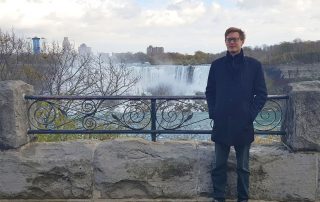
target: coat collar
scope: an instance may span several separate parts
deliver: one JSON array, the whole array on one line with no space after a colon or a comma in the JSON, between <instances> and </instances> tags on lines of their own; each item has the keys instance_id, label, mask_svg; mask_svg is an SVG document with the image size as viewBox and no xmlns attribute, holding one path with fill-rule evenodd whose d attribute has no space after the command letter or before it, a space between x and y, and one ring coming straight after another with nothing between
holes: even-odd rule
<instances>
[{"instance_id":1,"label":"coat collar","mask_svg":"<svg viewBox=\"0 0 320 202\"><path fill-rule=\"evenodd\" d=\"M227 51L226 58L228 62L233 62L239 64L244 63L244 56L243 49L241 49L240 53L234 56L231 55L229 51Z\"/></svg>"}]
</instances>

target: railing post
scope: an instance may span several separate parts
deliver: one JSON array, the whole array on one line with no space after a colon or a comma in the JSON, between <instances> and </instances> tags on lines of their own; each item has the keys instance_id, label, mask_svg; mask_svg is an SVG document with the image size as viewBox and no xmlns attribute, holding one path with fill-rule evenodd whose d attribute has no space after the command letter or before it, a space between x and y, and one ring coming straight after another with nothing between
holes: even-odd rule
<instances>
[{"instance_id":1,"label":"railing post","mask_svg":"<svg viewBox=\"0 0 320 202\"><path fill-rule=\"evenodd\" d=\"M156 130L156 99L151 99L151 129L152 131ZM151 137L152 141L156 142L156 135L158 135L154 132L151 132Z\"/></svg>"}]
</instances>

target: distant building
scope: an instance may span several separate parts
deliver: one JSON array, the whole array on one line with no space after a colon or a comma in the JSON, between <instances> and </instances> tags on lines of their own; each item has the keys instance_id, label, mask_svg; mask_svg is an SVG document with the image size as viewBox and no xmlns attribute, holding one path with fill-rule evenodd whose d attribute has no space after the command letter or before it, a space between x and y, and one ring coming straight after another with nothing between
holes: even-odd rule
<instances>
[{"instance_id":1,"label":"distant building","mask_svg":"<svg viewBox=\"0 0 320 202\"><path fill-rule=\"evenodd\" d=\"M71 45L68 39L68 37L64 37L62 44L63 50L64 51L72 50L71 49Z\"/></svg>"},{"instance_id":2,"label":"distant building","mask_svg":"<svg viewBox=\"0 0 320 202\"><path fill-rule=\"evenodd\" d=\"M84 43L82 43L78 48L79 55L85 56L90 55L92 54L91 47L89 47Z\"/></svg>"},{"instance_id":3,"label":"distant building","mask_svg":"<svg viewBox=\"0 0 320 202\"><path fill-rule=\"evenodd\" d=\"M115 53L113 51L110 58L114 61L117 62L123 62L127 60L128 59L128 55L132 55L132 54L128 52L129 53Z\"/></svg>"},{"instance_id":4,"label":"distant building","mask_svg":"<svg viewBox=\"0 0 320 202\"><path fill-rule=\"evenodd\" d=\"M164 48L162 47L154 47L150 45L151 46L147 47L147 55L150 56L164 53Z\"/></svg>"},{"instance_id":5,"label":"distant building","mask_svg":"<svg viewBox=\"0 0 320 202\"><path fill-rule=\"evenodd\" d=\"M33 50L34 54L40 54L40 38L38 37L34 37L32 38L33 46Z\"/></svg>"},{"instance_id":6,"label":"distant building","mask_svg":"<svg viewBox=\"0 0 320 202\"><path fill-rule=\"evenodd\" d=\"M100 53L99 54L102 60L107 60L105 61L109 60L110 56L110 55L111 54L102 52Z\"/></svg>"},{"instance_id":7,"label":"distant building","mask_svg":"<svg viewBox=\"0 0 320 202\"><path fill-rule=\"evenodd\" d=\"M120 58L124 57L127 53L115 53L113 51L111 56L113 57L117 57Z\"/></svg>"}]
</instances>

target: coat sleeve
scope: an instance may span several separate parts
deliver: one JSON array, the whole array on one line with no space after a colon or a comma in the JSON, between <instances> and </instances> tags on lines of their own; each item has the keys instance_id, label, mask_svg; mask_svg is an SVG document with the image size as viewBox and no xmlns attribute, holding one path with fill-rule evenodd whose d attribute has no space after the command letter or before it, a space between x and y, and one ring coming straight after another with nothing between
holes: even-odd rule
<instances>
[{"instance_id":1,"label":"coat sleeve","mask_svg":"<svg viewBox=\"0 0 320 202\"><path fill-rule=\"evenodd\" d=\"M216 96L216 85L215 72L214 63L212 63L210 69L207 82L206 91L205 93L206 95L207 104L209 113L209 117L210 119L214 119L214 112Z\"/></svg>"},{"instance_id":2,"label":"coat sleeve","mask_svg":"<svg viewBox=\"0 0 320 202\"><path fill-rule=\"evenodd\" d=\"M253 106L252 104L250 111L252 120L253 122L260 111L261 111L267 100L267 90L264 75L261 63L259 61L258 65L258 69L257 69L254 81L254 95Z\"/></svg>"}]
</instances>

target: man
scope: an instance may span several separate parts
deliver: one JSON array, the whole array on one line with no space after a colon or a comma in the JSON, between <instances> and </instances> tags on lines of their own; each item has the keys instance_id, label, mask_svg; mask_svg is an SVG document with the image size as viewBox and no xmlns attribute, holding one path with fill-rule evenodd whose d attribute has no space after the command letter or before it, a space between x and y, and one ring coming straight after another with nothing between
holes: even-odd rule
<instances>
[{"instance_id":1,"label":"man","mask_svg":"<svg viewBox=\"0 0 320 202\"><path fill-rule=\"evenodd\" d=\"M212 178L214 193L214 201L225 202L225 191L227 176L227 160L229 155L230 147L234 146L236 152L237 166L237 180L238 202L244 202L248 201L249 195L248 191L249 185L249 151L251 143L254 141L254 133L253 122L259 112L263 107L267 98L267 91L262 67L260 62L250 57L245 56L242 49L245 39L245 34L240 28L230 27L225 31L225 42L227 49L227 55L212 62L210 70L206 90L206 96L210 119L213 119L214 125L212 139L215 143L215 165L212 174Z\"/></svg>"}]
</instances>

